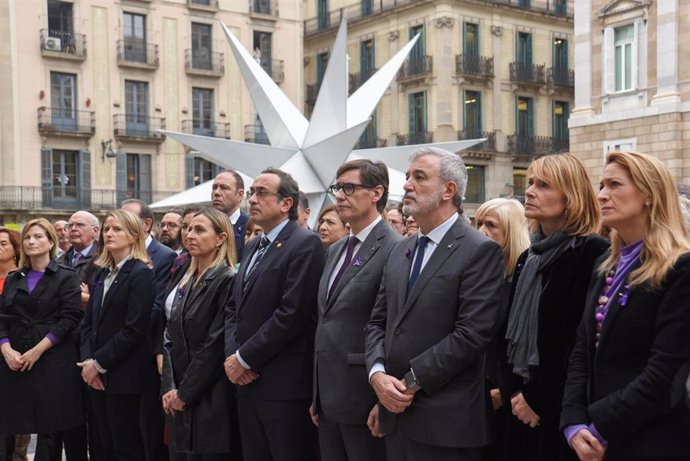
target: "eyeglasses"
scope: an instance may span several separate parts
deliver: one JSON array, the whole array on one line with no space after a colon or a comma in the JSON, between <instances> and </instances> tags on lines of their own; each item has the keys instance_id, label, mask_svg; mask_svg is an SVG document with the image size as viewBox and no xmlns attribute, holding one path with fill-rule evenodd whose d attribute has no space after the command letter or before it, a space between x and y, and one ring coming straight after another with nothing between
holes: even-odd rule
<instances>
[{"instance_id":1,"label":"eyeglasses","mask_svg":"<svg viewBox=\"0 0 690 461\"><path fill-rule=\"evenodd\" d=\"M351 196L358 189L372 189L372 187L367 185L362 184L346 183L341 184L335 184L330 186L329 189L334 195L338 193L341 189L346 196Z\"/></svg>"},{"instance_id":2,"label":"eyeglasses","mask_svg":"<svg viewBox=\"0 0 690 461\"><path fill-rule=\"evenodd\" d=\"M168 228L173 229L180 227L178 224L174 223L164 223L162 222L158 224L158 226L161 230L162 229Z\"/></svg>"},{"instance_id":3,"label":"eyeglasses","mask_svg":"<svg viewBox=\"0 0 690 461\"><path fill-rule=\"evenodd\" d=\"M249 199L256 194L257 198L262 199L268 196L273 195L277 197L281 198L284 196L278 193L269 191L265 189L258 189L250 188L250 189L246 191L246 195L247 199Z\"/></svg>"},{"instance_id":4,"label":"eyeglasses","mask_svg":"<svg viewBox=\"0 0 690 461\"><path fill-rule=\"evenodd\" d=\"M68 230L74 228L83 229L87 227L87 224L85 223L69 223L65 226Z\"/></svg>"}]
</instances>

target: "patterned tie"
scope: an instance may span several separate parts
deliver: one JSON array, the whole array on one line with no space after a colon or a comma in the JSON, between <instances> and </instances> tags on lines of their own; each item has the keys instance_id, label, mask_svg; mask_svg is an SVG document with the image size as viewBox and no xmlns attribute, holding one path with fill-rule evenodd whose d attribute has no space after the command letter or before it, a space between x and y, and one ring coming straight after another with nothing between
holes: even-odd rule
<instances>
[{"instance_id":1,"label":"patterned tie","mask_svg":"<svg viewBox=\"0 0 690 461\"><path fill-rule=\"evenodd\" d=\"M351 236L348 241L345 257L343 263L335 277L328 293L328 299L332 296L338 284L344 273L351 263L355 247L359 241L357 237Z\"/></svg>"},{"instance_id":2,"label":"patterned tie","mask_svg":"<svg viewBox=\"0 0 690 461\"><path fill-rule=\"evenodd\" d=\"M415 261L410 277L408 281L407 292L408 295L418 278L421 271L421 268L424 257L425 249L430 239L425 236L420 236L418 242Z\"/></svg>"},{"instance_id":3,"label":"patterned tie","mask_svg":"<svg viewBox=\"0 0 690 461\"><path fill-rule=\"evenodd\" d=\"M261 238L256 254L253 265L249 269L246 274L244 281L246 282L249 277L253 272L258 265L270 243L270 241L267 236L263 235Z\"/></svg>"},{"instance_id":4,"label":"patterned tie","mask_svg":"<svg viewBox=\"0 0 690 461\"><path fill-rule=\"evenodd\" d=\"M76 267L77 264L81 258L83 256L81 252L76 252L73 258L72 263L72 267Z\"/></svg>"}]
</instances>

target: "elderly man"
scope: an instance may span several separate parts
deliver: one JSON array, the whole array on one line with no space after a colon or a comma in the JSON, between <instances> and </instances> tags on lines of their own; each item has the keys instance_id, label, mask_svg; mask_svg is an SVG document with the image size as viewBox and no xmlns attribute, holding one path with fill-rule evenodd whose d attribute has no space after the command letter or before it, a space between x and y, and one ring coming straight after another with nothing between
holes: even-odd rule
<instances>
[{"instance_id":1,"label":"elderly man","mask_svg":"<svg viewBox=\"0 0 690 461\"><path fill-rule=\"evenodd\" d=\"M67 221L63 220L58 220L53 223L54 229L58 238L58 246L56 254L56 258L60 258L70 247L71 245L69 241L69 232L67 228Z\"/></svg>"},{"instance_id":2,"label":"elderly man","mask_svg":"<svg viewBox=\"0 0 690 461\"><path fill-rule=\"evenodd\" d=\"M82 286L82 306L85 307L89 298L89 286L97 269L94 262L100 253L97 240L99 235L100 227L98 218L88 211L82 210L74 213L65 226L68 232L68 236L71 246L63 255L59 261L63 265L74 268L78 275Z\"/></svg>"},{"instance_id":3,"label":"elderly man","mask_svg":"<svg viewBox=\"0 0 690 461\"><path fill-rule=\"evenodd\" d=\"M218 174L214 180L212 187L212 206L221 211L227 215L233 227L238 262L241 261L243 254L246 226L249 216L240 210L239 206L244 196L244 183L240 174L236 171L232 169L225 169Z\"/></svg>"},{"instance_id":4,"label":"elderly man","mask_svg":"<svg viewBox=\"0 0 690 461\"><path fill-rule=\"evenodd\" d=\"M336 183L330 188L335 194L339 216L350 225L350 234L328 248L326 265L320 282L318 296L318 318L315 344L314 393L311 419L318 425L319 439L322 458L326 460L377 461L385 458L385 447L382 439L373 437L367 426L367 420L376 403L376 396L368 384L364 358L364 330L376 299L385 262L393 245L403 239L381 217L388 195L388 171L385 164L363 159L348 162L338 167Z\"/></svg>"},{"instance_id":5,"label":"elderly man","mask_svg":"<svg viewBox=\"0 0 690 461\"><path fill-rule=\"evenodd\" d=\"M405 235L406 230L405 227L405 223L402 215L398 209L397 204L386 211L386 216L390 225L395 231L401 235Z\"/></svg>"},{"instance_id":6,"label":"elderly man","mask_svg":"<svg viewBox=\"0 0 690 461\"><path fill-rule=\"evenodd\" d=\"M171 210L164 215L158 225L159 231L159 242L176 252L179 255L183 249L182 244L181 230L182 222L182 210Z\"/></svg>"},{"instance_id":7,"label":"elderly man","mask_svg":"<svg viewBox=\"0 0 690 461\"><path fill-rule=\"evenodd\" d=\"M483 369L483 352L492 337L498 311L503 272L502 250L497 244L465 224L457 214L466 186L467 174L462 160L456 155L438 148L423 148L412 155L404 188L403 212L414 217L420 227L420 233L396 244L387 260L379 292L366 333L366 358L370 382L379 400L379 414L370 421L373 432L386 434L387 458L397 460L479 460L482 445L487 445L489 436Z\"/></svg>"}]
</instances>

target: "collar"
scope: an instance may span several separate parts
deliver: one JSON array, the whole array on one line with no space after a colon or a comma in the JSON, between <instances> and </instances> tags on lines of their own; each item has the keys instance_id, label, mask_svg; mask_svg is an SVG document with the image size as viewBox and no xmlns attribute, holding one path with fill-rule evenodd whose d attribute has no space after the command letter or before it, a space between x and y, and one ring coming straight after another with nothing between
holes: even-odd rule
<instances>
[{"instance_id":1,"label":"collar","mask_svg":"<svg viewBox=\"0 0 690 461\"><path fill-rule=\"evenodd\" d=\"M363 243L367 238L371 232L382 219L381 215L377 215L376 219L373 220L368 226L363 229L356 235L350 232L350 236L354 236L358 239L360 243Z\"/></svg>"},{"instance_id":2,"label":"collar","mask_svg":"<svg viewBox=\"0 0 690 461\"><path fill-rule=\"evenodd\" d=\"M80 251L75 251L74 255L75 254L76 256L76 253L81 253L83 257L84 256L87 256L90 252L94 245L93 241L92 244L91 244L82 250Z\"/></svg>"},{"instance_id":3,"label":"collar","mask_svg":"<svg viewBox=\"0 0 690 461\"><path fill-rule=\"evenodd\" d=\"M435 228L426 235L434 244L438 245L447 232L455 223L459 217L458 213L453 213L450 218ZM425 235L420 232L419 231L419 236Z\"/></svg>"},{"instance_id":4,"label":"collar","mask_svg":"<svg viewBox=\"0 0 690 461\"><path fill-rule=\"evenodd\" d=\"M239 205L237 208L229 217L230 222L234 225L236 224L241 214L241 209L240 211Z\"/></svg>"},{"instance_id":5,"label":"collar","mask_svg":"<svg viewBox=\"0 0 690 461\"><path fill-rule=\"evenodd\" d=\"M153 238L150 233L146 238L145 243L145 247L148 249L149 246L153 240Z\"/></svg>"},{"instance_id":6,"label":"collar","mask_svg":"<svg viewBox=\"0 0 690 461\"><path fill-rule=\"evenodd\" d=\"M280 233L290 220L286 219L280 223L269 232L270 233L265 234L271 244L274 240L275 240Z\"/></svg>"},{"instance_id":7,"label":"collar","mask_svg":"<svg viewBox=\"0 0 690 461\"><path fill-rule=\"evenodd\" d=\"M127 261L128 261L133 258L132 257L131 254L130 254L121 261L113 268L110 269L111 273L115 273L115 274L119 272Z\"/></svg>"}]
</instances>

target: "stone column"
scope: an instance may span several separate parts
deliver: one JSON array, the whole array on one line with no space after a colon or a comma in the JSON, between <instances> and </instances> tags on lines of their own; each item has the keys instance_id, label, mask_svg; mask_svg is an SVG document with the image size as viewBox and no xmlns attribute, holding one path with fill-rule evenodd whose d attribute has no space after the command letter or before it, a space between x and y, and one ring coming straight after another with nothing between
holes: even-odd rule
<instances>
[{"instance_id":1,"label":"stone column","mask_svg":"<svg viewBox=\"0 0 690 461\"><path fill-rule=\"evenodd\" d=\"M678 90L678 13L678 0L665 0L656 3L657 9L657 91L651 102L652 105L682 102Z\"/></svg>"},{"instance_id":2,"label":"stone column","mask_svg":"<svg viewBox=\"0 0 690 461\"><path fill-rule=\"evenodd\" d=\"M436 51L433 64L436 81L436 126L434 136L434 141L448 141L457 139L456 131L453 127L453 103L452 90L453 66L454 60L452 43L454 43L453 30L455 19L449 16L444 16L435 18L434 23L436 31Z\"/></svg>"},{"instance_id":3,"label":"stone column","mask_svg":"<svg viewBox=\"0 0 690 461\"><path fill-rule=\"evenodd\" d=\"M575 78L575 106L570 115L571 119L579 117L585 117L594 115L594 109L592 105L592 53L591 32L592 10L591 0L575 0L574 19L574 56L576 73Z\"/></svg>"}]
</instances>

